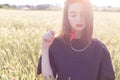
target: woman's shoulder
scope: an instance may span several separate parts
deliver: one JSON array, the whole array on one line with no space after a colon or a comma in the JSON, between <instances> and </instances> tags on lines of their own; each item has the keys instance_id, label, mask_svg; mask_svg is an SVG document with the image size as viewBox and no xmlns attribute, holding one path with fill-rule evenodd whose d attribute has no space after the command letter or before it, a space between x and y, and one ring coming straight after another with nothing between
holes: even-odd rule
<instances>
[{"instance_id":1,"label":"woman's shoulder","mask_svg":"<svg viewBox=\"0 0 120 80\"><path fill-rule=\"evenodd\" d=\"M54 48L58 47L62 44L62 40L58 37L55 37L53 42L50 46L50 48Z\"/></svg>"},{"instance_id":2,"label":"woman's shoulder","mask_svg":"<svg viewBox=\"0 0 120 80\"><path fill-rule=\"evenodd\" d=\"M58 37L55 37L53 42L52 45L60 44L62 40Z\"/></svg>"},{"instance_id":3,"label":"woman's shoulder","mask_svg":"<svg viewBox=\"0 0 120 80\"><path fill-rule=\"evenodd\" d=\"M93 40L95 44L95 47L99 47L98 48L107 50L107 48L105 44L100 40L96 38L93 39Z\"/></svg>"}]
</instances>

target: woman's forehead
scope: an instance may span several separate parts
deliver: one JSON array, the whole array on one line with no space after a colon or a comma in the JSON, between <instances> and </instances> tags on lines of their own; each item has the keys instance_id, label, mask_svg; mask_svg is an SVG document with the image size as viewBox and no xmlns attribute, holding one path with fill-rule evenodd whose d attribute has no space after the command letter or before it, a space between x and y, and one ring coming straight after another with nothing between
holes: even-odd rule
<instances>
[{"instance_id":1,"label":"woman's forehead","mask_svg":"<svg viewBox=\"0 0 120 80\"><path fill-rule=\"evenodd\" d=\"M72 13L76 12L80 12L80 13L84 12L84 8L82 4L80 3L74 3L70 4L70 6L68 8L68 12Z\"/></svg>"}]
</instances>

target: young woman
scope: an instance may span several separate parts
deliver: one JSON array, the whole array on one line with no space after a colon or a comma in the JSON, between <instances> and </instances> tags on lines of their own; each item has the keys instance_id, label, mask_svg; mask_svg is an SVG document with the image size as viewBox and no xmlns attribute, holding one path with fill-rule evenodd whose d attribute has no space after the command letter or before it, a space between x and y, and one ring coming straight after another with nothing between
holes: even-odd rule
<instances>
[{"instance_id":1,"label":"young woman","mask_svg":"<svg viewBox=\"0 0 120 80\"><path fill-rule=\"evenodd\" d=\"M43 76L50 77L50 76L55 79L56 77L57 79L58 80L114 80L115 78L113 67L111 61L110 55L108 50L104 44L100 41L98 39L92 38L93 30L93 12L91 3L87 0L66 0L65 6L64 8L63 23L61 32L59 36L55 37L54 38L55 33L54 31L50 31L43 36L42 41L42 56L40 57L38 66L37 71L38 71L37 74L43 74Z\"/></svg>"}]
</instances>

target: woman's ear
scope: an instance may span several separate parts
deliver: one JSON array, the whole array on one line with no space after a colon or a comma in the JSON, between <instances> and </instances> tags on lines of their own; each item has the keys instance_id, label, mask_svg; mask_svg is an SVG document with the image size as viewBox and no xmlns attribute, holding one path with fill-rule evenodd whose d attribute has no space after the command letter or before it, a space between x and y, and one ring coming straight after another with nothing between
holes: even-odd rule
<instances>
[{"instance_id":1,"label":"woman's ear","mask_svg":"<svg viewBox=\"0 0 120 80\"><path fill-rule=\"evenodd\" d=\"M75 30L71 30L69 38L70 39L70 43L75 37L75 33L76 34Z\"/></svg>"}]
</instances>

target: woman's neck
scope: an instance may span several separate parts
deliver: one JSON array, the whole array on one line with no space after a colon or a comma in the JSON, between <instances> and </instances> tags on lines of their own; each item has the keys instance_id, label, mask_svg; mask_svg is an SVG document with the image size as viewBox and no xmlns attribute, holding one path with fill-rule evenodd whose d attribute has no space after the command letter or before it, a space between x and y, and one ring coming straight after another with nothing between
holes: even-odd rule
<instances>
[{"instance_id":1,"label":"woman's neck","mask_svg":"<svg viewBox=\"0 0 120 80\"><path fill-rule=\"evenodd\" d=\"M79 31L74 32L77 33L75 35L75 39L80 39L81 37L81 32Z\"/></svg>"}]
</instances>

